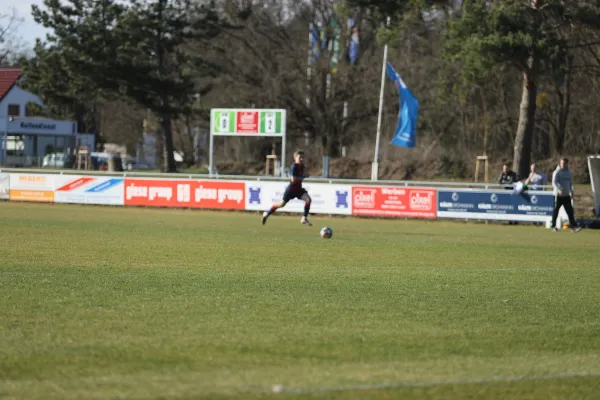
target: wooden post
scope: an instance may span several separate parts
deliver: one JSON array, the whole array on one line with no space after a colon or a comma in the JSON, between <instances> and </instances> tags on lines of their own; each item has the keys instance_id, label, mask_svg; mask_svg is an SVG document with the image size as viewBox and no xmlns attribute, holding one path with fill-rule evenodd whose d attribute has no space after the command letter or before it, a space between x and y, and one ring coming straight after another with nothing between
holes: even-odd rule
<instances>
[{"instance_id":1,"label":"wooden post","mask_svg":"<svg viewBox=\"0 0 600 400\"><path fill-rule=\"evenodd\" d=\"M475 177L474 181L477 182L479 177L480 165L481 162L485 163L484 164L484 183L488 183L489 176L488 173L489 173L488 166L488 157L485 155L481 156L477 156L476 160Z\"/></svg>"},{"instance_id":2,"label":"wooden post","mask_svg":"<svg viewBox=\"0 0 600 400\"><path fill-rule=\"evenodd\" d=\"M82 164L84 168L83 169L88 170L90 166L90 156L89 151L87 146L80 146L77 150L77 169L82 169Z\"/></svg>"},{"instance_id":3,"label":"wooden post","mask_svg":"<svg viewBox=\"0 0 600 400\"><path fill-rule=\"evenodd\" d=\"M266 156L266 167L265 169L266 175L270 175L270 169L271 161L272 159L273 167L273 175L275 175L276 163L277 157L275 148L275 144L273 144L271 154Z\"/></svg>"}]
</instances>

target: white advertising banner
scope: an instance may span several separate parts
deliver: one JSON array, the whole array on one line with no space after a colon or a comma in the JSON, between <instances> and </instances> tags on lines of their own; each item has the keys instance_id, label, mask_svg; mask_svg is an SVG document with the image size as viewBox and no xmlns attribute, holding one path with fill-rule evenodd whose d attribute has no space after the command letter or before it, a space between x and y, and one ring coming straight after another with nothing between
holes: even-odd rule
<instances>
[{"instance_id":1,"label":"white advertising banner","mask_svg":"<svg viewBox=\"0 0 600 400\"><path fill-rule=\"evenodd\" d=\"M352 215L351 202L351 197L352 189L350 185L329 184L319 183L305 183L303 186L311 197L312 201L310 213L319 214L339 214ZM282 200L283 195L288 183L282 182L246 181L246 210L265 211L269 209L271 205ZM302 213L304 209L304 201L296 199L292 199L284 208L278 210L278 212L289 212Z\"/></svg>"},{"instance_id":2,"label":"white advertising banner","mask_svg":"<svg viewBox=\"0 0 600 400\"><path fill-rule=\"evenodd\" d=\"M5 200L9 199L10 181L10 175L6 173L0 173L0 200Z\"/></svg>"},{"instance_id":3,"label":"white advertising banner","mask_svg":"<svg viewBox=\"0 0 600 400\"><path fill-rule=\"evenodd\" d=\"M36 174L16 174L10 173L10 200L19 201L52 202L53 198L54 182L56 175Z\"/></svg>"},{"instance_id":4,"label":"white advertising banner","mask_svg":"<svg viewBox=\"0 0 600 400\"><path fill-rule=\"evenodd\" d=\"M117 177L87 176L66 175L56 176L56 188L54 192L54 202L59 203L91 204L108 205L124 205L124 187L123 178Z\"/></svg>"},{"instance_id":5,"label":"white advertising banner","mask_svg":"<svg viewBox=\"0 0 600 400\"><path fill-rule=\"evenodd\" d=\"M39 120L28 118L20 118L17 117L9 119L7 123L7 129L10 134L15 133L45 135L74 135L77 131L77 126L74 121L54 120Z\"/></svg>"}]
</instances>

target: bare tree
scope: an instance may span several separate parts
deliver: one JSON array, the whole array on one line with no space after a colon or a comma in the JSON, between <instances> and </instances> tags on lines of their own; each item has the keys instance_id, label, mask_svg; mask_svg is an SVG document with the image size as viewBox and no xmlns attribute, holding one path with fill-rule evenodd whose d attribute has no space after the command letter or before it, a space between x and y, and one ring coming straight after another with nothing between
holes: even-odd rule
<instances>
[{"instance_id":1,"label":"bare tree","mask_svg":"<svg viewBox=\"0 0 600 400\"><path fill-rule=\"evenodd\" d=\"M99 120L97 124L100 130L100 134L106 141L126 146L129 151L134 152L136 148L136 144L142 139L142 124L145 112L136 104L130 101L124 100L103 100L97 104L93 117Z\"/></svg>"},{"instance_id":2,"label":"bare tree","mask_svg":"<svg viewBox=\"0 0 600 400\"><path fill-rule=\"evenodd\" d=\"M0 66L6 66L13 65L17 60L18 54L21 48L21 43L18 37L17 32L20 25L23 21L23 18L20 18L15 8L14 8L8 13L0 13Z\"/></svg>"},{"instance_id":3,"label":"bare tree","mask_svg":"<svg viewBox=\"0 0 600 400\"><path fill-rule=\"evenodd\" d=\"M219 97L221 102L229 101L229 105L283 108L288 110L287 133L292 142L304 139L306 134L322 155L338 156L342 146L350 140L351 132L361 129L361 122L375 115L377 108L377 91L371 89L378 85L380 73L380 52L369 53L369 46L376 46L374 33L361 37L361 52L364 48L364 62L350 66L344 59L346 44L349 34L345 16L337 15L329 2L321 1L306 2L270 2L263 4L254 3L241 8L237 2L229 2L225 9L237 28L229 31L220 51L230 56L221 58L227 61L221 64L227 80L236 91ZM309 35L311 23L321 20L318 57L309 57ZM343 117L345 105L348 110L347 118Z\"/></svg>"}]
</instances>

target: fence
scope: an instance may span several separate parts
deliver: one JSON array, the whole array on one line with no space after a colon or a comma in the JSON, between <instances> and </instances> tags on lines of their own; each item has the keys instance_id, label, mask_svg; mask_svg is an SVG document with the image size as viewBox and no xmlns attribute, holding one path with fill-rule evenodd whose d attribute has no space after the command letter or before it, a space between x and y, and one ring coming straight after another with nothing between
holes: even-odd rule
<instances>
[{"instance_id":1,"label":"fence","mask_svg":"<svg viewBox=\"0 0 600 400\"><path fill-rule=\"evenodd\" d=\"M114 173L85 171L85 175L73 171L60 171L0 169L0 200L128 206L166 207L226 210L265 211L271 204L280 200L287 184L282 178L263 176L220 176L122 172ZM349 215L396 218L451 219L545 222L552 213L553 203L552 192L547 190L529 191L520 195L514 194L505 185L452 182L378 181L315 178L306 180L304 185L313 199L311 209L314 214ZM304 203L293 199L282 211L299 213L303 211Z\"/></svg>"}]
</instances>

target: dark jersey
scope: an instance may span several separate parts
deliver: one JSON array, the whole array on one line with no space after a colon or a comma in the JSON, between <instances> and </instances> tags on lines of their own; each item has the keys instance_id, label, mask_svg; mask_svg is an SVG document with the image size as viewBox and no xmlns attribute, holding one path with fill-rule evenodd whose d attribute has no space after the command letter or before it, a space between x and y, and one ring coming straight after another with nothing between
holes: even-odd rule
<instances>
[{"instance_id":1,"label":"dark jersey","mask_svg":"<svg viewBox=\"0 0 600 400\"><path fill-rule=\"evenodd\" d=\"M511 171L510 171L506 173L502 172L502 174L501 172L498 178L498 183L501 184L512 184L517 182L517 176L515 172Z\"/></svg>"},{"instance_id":2,"label":"dark jersey","mask_svg":"<svg viewBox=\"0 0 600 400\"><path fill-rule=\"evenodd\" d=\"M512 171L510 171L506 173L502 172L499 176L498 179L498 183L501 184L505 184L512 185L510 186L505 186L505 188L510 190L511 189L513 184L517 182L518 180L516 173Z\"/></svg>"},{"instance_id":3,"label":"dark jersey","mask_svg":"<svg viewBox=\"0 0 600 400\"><path fill-rule=\"evenodd\" d=\"M292 181L289 186L294 189L301 189L302 187L302 181L305 177L304 173L305 169L304 170L304 165L295 163L291 165L290 172L290 177L294 177L296 181Z\"/></svg>"}]
</instances>

